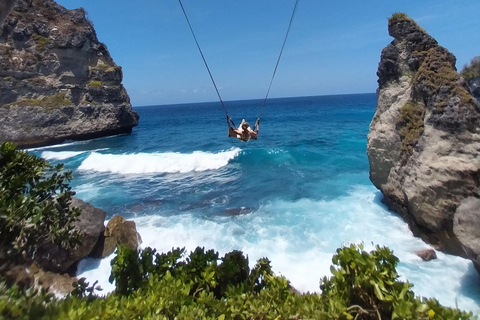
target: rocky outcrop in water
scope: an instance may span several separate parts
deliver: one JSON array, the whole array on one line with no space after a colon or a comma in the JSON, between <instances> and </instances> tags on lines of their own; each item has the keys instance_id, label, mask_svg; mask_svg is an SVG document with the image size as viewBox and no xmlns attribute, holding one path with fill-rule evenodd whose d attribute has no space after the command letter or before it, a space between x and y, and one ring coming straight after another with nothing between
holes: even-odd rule
<instances>
[{"instance_id":1,"label":"rocky outcrop in water","mask_svg":"<svg viewBox=\"0 0 480 320\"><path fill-rule=\"evenodd\" d=\"M142 241L140 235L137 231L135 222L126 220L121 216L118 215L109 220L104 232L100 236L96 247L91 254L92 257L97 258L104 258L112 254L119 245L122 245L134 250L138 249Z\"/></svg>"},{"instance_id":2,"label":"rocky outcrop in water","mask_svg":"<svg viewBox=\"0 0 480 320\"><path fill-rule=\"evenodd\" d=\"M51 0L20 0L5 20L0 38L0 119L0 141L12 141L23 147L50 144L70 139L84 139L129 132L138 124L139 115L132 110L128 94L121 83L123 76L121 67L116 65L104 44L99 42L92 24L86 18L84 9L68 10Z\"/></svg>"},{"instance_id":3,"label":"rocky outcrop in water","mask_svg":"<svg viewBox=\"0 0 480 320\"><path fill-rule=\"evenodd\" d=\"M48 243L38 249L34 259L39 265L46 270L62 273L71 271L73 265L76 270L76 263L82 259L90 255L96 246L105 229L104 224L106 212L91 205L78 198L72 198L71 207L80 209L81 213L77 221L73 222L73 227L80 232L80 239L79 244L76 248L68 249L64 249L57 245L52 243Z\"/></svg>"},{"instance_id":4,"label":"rocky outcrop in water","mask_svg":"<svg viewBox=\"0 0 480 320\"><path fill-rule=\"evenodd\" d=\"M382 52L377 74L379 86L377 90L378 99L376 112L370 126L367 149L370 166L370 178L374 185L382 191L386 203L405 219L414 233L443 251L471 259L480 272L480 107L464 80L456 71L454 55L441 46L409 17L403 14L395 14L389 19L388 32L394 39Z\"/></svg>"}]
</instances>

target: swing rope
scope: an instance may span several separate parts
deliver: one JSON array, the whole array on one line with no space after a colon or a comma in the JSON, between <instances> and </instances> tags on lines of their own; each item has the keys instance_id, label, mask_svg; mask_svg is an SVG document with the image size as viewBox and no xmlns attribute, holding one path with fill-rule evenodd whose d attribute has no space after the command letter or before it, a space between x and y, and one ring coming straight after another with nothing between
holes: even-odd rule
<instances>
[{"instance_id":1,"label":"swing rope","mask_svg":"<svg viewBox=\"0 0 480 320\"><path fill-rule=\"evenodd\" d=\"M296 0L295 4L290 20L286 34L279 54L273 73L270 82L266 95L263 101L257 121L258 124L262 114L265 107L272 84L281 58L291 27L295 16L296 11L298 6L299 0Z\"/></svg>"},{"instance_id":2,"label":"swing rope","mask_svg":"<svg viewBox=\"0 0 480 320\"><path fill-rule=\"evenodd\" d=\"M211 80L213 84L218 97L220 101L222 107L227 117L227 122L229 121L234 125L232 126L236 127L231 118L229 117L228 112L224 103L222 99L216 84L209 67L207 63L203 53L197 39L192 27L185 10L181 0L178 0L189 27L190 30L195 41L197 47L200 53L203 60L205 66L209 74Z\"/></svg>"},{"instance_id":3,"label":"swing rope","mask_svg":"<svg viewBox=\"0 0 480 320\"><path fill-rule=\"evenodd\" d=\"M211 80L214 86L216 92L227 118L227 123L231 124L236 127L233 121L230 117L228 113L227 109L222 99L212 74L202 51L195 34L187 15L181 0L178 0L191 32L202 58L205 66L209 74ZM255 127L258 127L261 116L265 107L272 84L275 77L278 66L289 34L299 2L299 0L296 0L290 20L284 40L272 75L267 92L262 104L258 118L255 124Z\"/></svg>"}]
</instances>

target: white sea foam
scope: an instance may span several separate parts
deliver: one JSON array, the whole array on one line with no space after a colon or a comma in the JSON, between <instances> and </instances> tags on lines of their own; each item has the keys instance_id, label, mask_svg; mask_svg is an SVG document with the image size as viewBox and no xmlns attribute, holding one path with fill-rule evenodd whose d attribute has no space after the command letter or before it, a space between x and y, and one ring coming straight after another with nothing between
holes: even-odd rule
<instances>
[{"instance_id":1,"label":"white sea foam","mask_svg":"<svg viewBox=\"0 0 480 320\"><path fill-rule=\"evenodd\" d=\"M142 247L151 246L164 253L174 247L185 247L191 251L197 246L204 246L208 249L213 248L219 251L221 255L234 249L239 249L248 255L252 267L258 258L267 257L271 260L275 272L287 277L299 291L319 291L319 278L330 275L331 258L337 248L350 243L364 243L368 251L373 248L372 243L390 247L401 261L397 269L403 279L412 282L417 295L436 298L443 304L454 308L457 302L459 308L479 313L480 294L478 287L479 278L470 261L438 252L438 259L426 263L415 255L413 251L428 248L427 244L412 235L407 226L400 218L385 209L378 201L378 194L373 187L360 187L347 196L327 201L314 201L306 199L294 202L280 200L266 204L251 214L236 216L217 216L210 220L206 220L194 214L186 214L165 217L158 215L135 218L136 223L143 240ZM110 257L101 261L89 260L82 262L79 277L85 276L89 281L100 280L99 284L108 292L115 287L107 281L110 271Z\"/></svg>"},{"instance_id":2,"label":"white sea foam","mask_svg":"<svg viewBox=\"0 0 480 320\"><path fill-rule=\"evenodd\" d=\"M64 160L78 155L83 153L85 152L79 151L61 151L57 152L51 151L44 151L40 154L42 158L48 160Z\"/></svg>"},{"instance_id":3,"label":"white sea foam","mask_svg":"<svg viewBox=\"0 0 480 320\"><path fill-rule=\"evenodd\" d=\"M47 149L60 148L68 146L84 144L88 143L88 141L70 141L72 142L68 142L60 144L45 146L41 147L29 148L25 149L28 151L37 151Z\"/></svg>"},{"instance_id":4,"label":"white sea foam","mask_svg":"<svg viewBox=\"0 0 480 320\"><path fill-rule=\"evenodd\" d=\"M171 152L163 153L147 153L125 154L104 154L93 152L82 162L78 169L87 171L108 172L124 174L163 173L184 173L194 171L202 171L218 169L228 164L228 161L237 156L240 150L239 148L234 148L226 151L215 153L196 151L192 153L175 153Z\"/></svg>"}]
</instances>

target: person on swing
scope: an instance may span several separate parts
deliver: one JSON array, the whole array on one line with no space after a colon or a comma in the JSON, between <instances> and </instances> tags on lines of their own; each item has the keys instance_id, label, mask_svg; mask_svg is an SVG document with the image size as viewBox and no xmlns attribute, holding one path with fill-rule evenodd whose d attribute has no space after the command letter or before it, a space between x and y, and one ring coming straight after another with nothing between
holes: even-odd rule
<instances>
[{"instance_id":1,"label":"person on swing","mask_svg":"<svg viewBox=\"0 0 480 320\"><path fill-rule=\"evenodd\" d=\"M243 118L241 125L237 128L232 127L230 123L231 122L231 118L227 115L227 122L229 127L228 136L237 138L242 141L247 142L251 139L256 140L257 138L258 133L259 129L259 120L261 119L257 119L257 120L254 127L256 129L251 129L248 122L247 122Z\"/></svg>"}]
</instances>

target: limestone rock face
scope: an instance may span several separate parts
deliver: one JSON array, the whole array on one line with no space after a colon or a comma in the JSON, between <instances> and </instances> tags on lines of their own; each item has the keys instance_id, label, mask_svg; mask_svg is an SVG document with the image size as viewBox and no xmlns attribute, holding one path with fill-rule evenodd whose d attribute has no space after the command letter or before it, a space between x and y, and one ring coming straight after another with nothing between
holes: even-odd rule
<instances>
[{"instance_id":1,"label":"limestone rock face","mask_svg":"<svg viewBox=\"0 0 480 320\"><path fill-rule=\"evenodd\" d=\"M394 39L382 52L377 74L379 78L377 93L378 98L376 112L370 126L367 149L370 166L370 178L374 185L382 191L386 203L405 219L414 233L441 250L471 259L480 272L480 105L473 97L466 83L456 70L454 55L440 45L410 18L402 14L394 14L389 20L389 33Z\"/></svg>"},{"instance_id":2,"label":"limestone rock face","mask_svg":"<svg viewBox=\"0 0 480 320\"><path fill-rule=\"evenodd\" d=\"M69 139L83 139L128 132L138 124L139 115L131 108L129 96L121 83L123 76L121 68L115 64L104 44L99 42L92 24L86 18L84 9L68 10L51 0L18 0L17 4L5 20L0 35L0 119L0 141L13 141L21 147L43 145L60 142Z\"/></svg>"}]
</instances>

